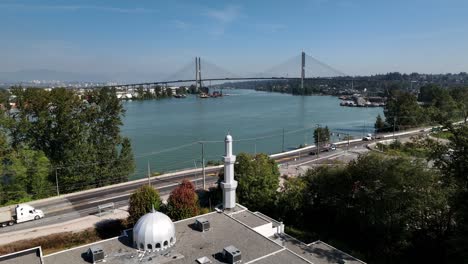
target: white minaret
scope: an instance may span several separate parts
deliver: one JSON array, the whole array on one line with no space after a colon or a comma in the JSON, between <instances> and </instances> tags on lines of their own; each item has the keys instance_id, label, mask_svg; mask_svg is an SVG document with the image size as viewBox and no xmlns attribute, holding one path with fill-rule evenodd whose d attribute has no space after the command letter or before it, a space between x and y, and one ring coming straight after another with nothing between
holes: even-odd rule
<instances>
[{"instance_id":1,"label":"white minaret","mask_svg":"<svg viewBox=\"0 0 468 264\"><path fill-rule=\"evenodd\" d=\"M223 191L223 205L224 209L233 209L236 205L236 195L237 181L234 180L234 164L237 156L232 155L232 137L228 134L225 139L225 145L224 168L224 180L221 184Z\"/></svg>"}]
</instances>

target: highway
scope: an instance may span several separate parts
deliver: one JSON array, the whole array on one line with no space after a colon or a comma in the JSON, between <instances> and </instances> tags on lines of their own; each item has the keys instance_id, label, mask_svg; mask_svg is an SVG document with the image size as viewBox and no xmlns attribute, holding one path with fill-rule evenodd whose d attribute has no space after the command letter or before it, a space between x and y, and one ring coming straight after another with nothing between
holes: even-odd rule
<instances>
[{"instance_id":1,"label":"highway","mask_svg":"<svg viewBox=\"0 0 468 264\"><path fill-rule=\"evenodd\" d=\"M108 186L49 198L28 203L36 208L43 210L45 214L45 218L39 220L27 222L11 226L0 228L0 234L23 229L40 227L62 222L93 214L97 214L98 210L97 206L113 202L116 208L122 207L128 205L129 196L139 187L148 183L148 178ZM167 174L160 176L151 177L150 182L159 192L161 196L167 195L174 188L184 179L192 181L197 188L202 188L203 177L201 169L192 169ZM323 152L318 156L309 154L316 147L310 146L304 148L271 155L270 156L280 164L299 164L314 163L316 159L322 161L328 157L336 156L336 152ZM208 187L216 183L218 179L217 173L223 169L223 165L206 168L206 186ZM349 147L347 147L348 142L339 142L335 144L343 151L346 149L361 148L365 148L368 142L358 139L349 141ZM403 137L407 137L422 133L420 129L407 132L399 133L395 136ZM387 140L392 137L392 134L382 135L382 139L372 141Z\"/></svg>"}]
</instances>

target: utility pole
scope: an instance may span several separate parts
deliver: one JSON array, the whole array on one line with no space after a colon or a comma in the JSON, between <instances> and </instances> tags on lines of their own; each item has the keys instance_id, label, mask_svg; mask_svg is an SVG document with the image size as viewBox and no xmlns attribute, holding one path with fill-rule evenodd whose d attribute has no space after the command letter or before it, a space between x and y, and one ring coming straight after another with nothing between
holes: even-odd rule
<instances>
[{"instance_id":1,"label":"utility pole","mask_svg":"<svg viewBox=\"0 0 468 264\"><path fill-rule=\"evenodd\" d=\"M350 136L348 132L347 137L348 141L347 148L347 152L349 152L350 140Z\"/></svg>"},{"instance_id":2,"label":"utility pole","mask_svg":"<svg viewBox=\"0 0 468 264\"><path fill-rule=\"evenodd\" d=\"M148 165L147 163L148 167L148 176L147 174L148 180L148 185L151 186L151 182L150 177L151 177L150 166L149 159L148 161Z\"/></svg>"},{"instance_id":3,"label":"utility pole","mask_svg":"<svg viewBox=\"0 0 468 264\"><path fill-rule=\"evenodd\" d=\"M395 142L395 136L396 122L396 117L394 117L393 124L393 138Z\"/></svg>"},{"instance_id":4,"label":"utility pole","mask_svg":"<svg viewBox=\"0 0 468 264\"><path fill-rule=\"evenodd\" d=\"M203 182L203 188L205 191L206 187L206 180L205 167L204 150L204 142L199 142L202 146L202 153L201 151L202 159L202 166Z\"/></svg>"},{"instance_id":5,"label":"utility pole","mask_svg":"<svg viewBox=\"0 0 468 264\"><path fill-rule=\"evenodd\" d=\"M56 186L57 196L58 196L60 195L59 190L58 175L58 166L57 168L56 166L55 171Z\"/></svg>"},{"instance_id":6,"label":"utility pole","mask_svg":"<svg viewBox=\"0 0 468 264\"><path fill-rule=\"evenodd\" d=\"M320 148L320 129L319 131L320 126L321 125L317 124L317 158L319 158Z\"/></svg>"},{"instance_id":7,"label":"utility pole","mask_svg":"<svg viewBox=\"0 0 468 264\"><path fill-rule=\"evenodd\" d=\"M285 150L284 147L285 149L285 131L283 127L282 140L282 152L286 151Z\"/></svg>"}]
</instances>

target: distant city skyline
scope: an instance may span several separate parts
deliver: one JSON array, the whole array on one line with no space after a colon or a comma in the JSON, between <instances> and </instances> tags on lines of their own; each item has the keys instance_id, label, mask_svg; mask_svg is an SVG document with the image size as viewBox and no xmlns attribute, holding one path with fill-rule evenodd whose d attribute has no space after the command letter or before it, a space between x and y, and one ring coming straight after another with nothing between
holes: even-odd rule
<instances>
[{"instance_id":1,"label":"distant city skyline","mask_svg":"<svg viewBox=\"0 0 468 264\"><path fill-rule=\"evenodd\" d=\"M118 76L124 79L159 78L169 75L199 56L237 74L246 74L268 69L298 54L303 50L308 54L350 75L368 75L398 71L405 73L455 73L468 70L468 18L466 14L468 2L460 0L371 1L361 0L248 1L102 1L65 1L61 0L19 1L1 0L0 5L1 22L0 29L2 40L0 44L0 72L10 72L41 69L87 75Z\"/></svg>"}]
</instances>

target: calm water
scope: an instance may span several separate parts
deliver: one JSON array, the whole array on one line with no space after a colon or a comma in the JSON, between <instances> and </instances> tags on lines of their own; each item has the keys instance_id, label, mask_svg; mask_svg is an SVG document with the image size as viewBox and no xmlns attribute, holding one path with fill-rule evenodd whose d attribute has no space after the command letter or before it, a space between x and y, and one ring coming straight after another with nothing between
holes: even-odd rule
<instances>
[{"instance_id":1,"label":"calm water","mask_svg":"<svg viewBox=\"0 0 468 264\"><path fill-rule=\"evenodd\" d=\"M124 106L127 111L124 119L123 134L131 138L138 170L132 178L144 177L149 161L152 171L164 172L201 166L201 145L196 141L210 141L205 144L205 160L220 160L224 150L223 139L227 132L231 133L234 139L234 152L256 152L274 153L282 151L282 134L285 129L285 150L291 149L303 144L311 144L313 140L313 128L318 124L329 127L333 132L348 133L356 137L362 137L365 133L372 132L376 116L382 113L382 108L359 108L339 107L339 98L328 96L296 96L274 93L259 92L248 90L226 90L231 95L220 98L201 99L191 95L185 99L174 99L124 102ZM335 135L334 140L339 140Z\"/></svg>"}]
</instances>

